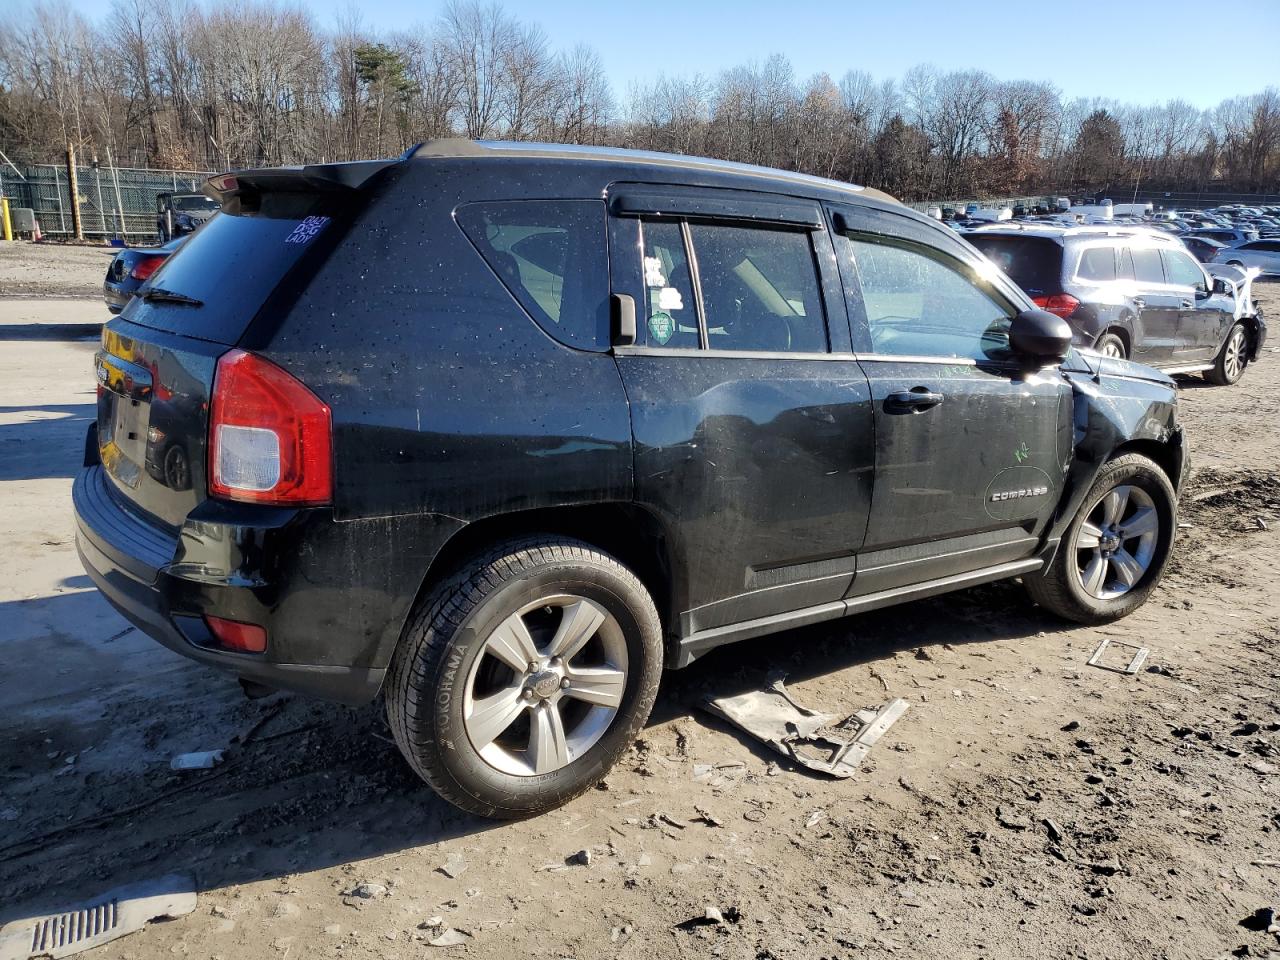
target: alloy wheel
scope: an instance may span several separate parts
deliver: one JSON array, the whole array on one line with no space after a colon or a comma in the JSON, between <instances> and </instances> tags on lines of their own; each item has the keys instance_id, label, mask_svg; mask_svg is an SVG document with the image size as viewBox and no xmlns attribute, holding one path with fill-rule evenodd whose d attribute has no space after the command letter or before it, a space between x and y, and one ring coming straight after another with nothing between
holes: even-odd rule
<instances>
[{"instance_id":1,"label":"alloy wheel","mask_svg":"<svg viewBox=\"0 0 1280 960\"><path fill-rule=\"evenodd\" d=\"M1138 486L1122 485L1112 489L1093 505L1080 528L1074 546L1076 553L1075 572L1086 594L1100 600L1116 599L1127 593L1142 580L1154 560L1161 520L1152 497Z\"/></svg>"},{"instance_id":2,"label":"alloy wheel","mask_svg":"<svg viewBox=\"0 0 1280 960\"><path fill-rule=\"evenodd\" d=\"M1225 347L1223 370L1228 380L1234 382L1242 375L1244 364L1244 331L1238 325L1232 332Z\"/></svg>"},{"instance_id":3,"label":"alloy wheel","mask_svg":"<svg viewBox=\"0 0 1280 960\"><path fill-rule=\"evenodd\" d=\"M551 773L572 763L598 742L617 717L627 687L628 648L619 622L602 606L581 596L557 595L533 602L502 621L489 635L468 676L464 692L463 719L467 736L480 757L494 769L513 776L537 776Z\"/></svg>"},{"instance_id":4,"label":"alloy wheel","mask_svg":"<svg viewBox=\"0 0 1280 960\"><path fill-rule=\"evenodd\" d=\"M1116 359L1124 359L1124 353L1120 344L1114 340L1110 340L1103 345L1101 351L1102 355L1108 357Z\"/></svg>"}]
</instances>

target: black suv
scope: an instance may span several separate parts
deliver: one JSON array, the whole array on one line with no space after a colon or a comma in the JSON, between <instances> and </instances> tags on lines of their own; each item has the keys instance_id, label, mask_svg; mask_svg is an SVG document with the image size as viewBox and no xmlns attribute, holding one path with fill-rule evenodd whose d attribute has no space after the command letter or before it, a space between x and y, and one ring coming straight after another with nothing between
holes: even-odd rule
<instances>
[{"instance_id":1,"label":"black suv","mask_svg":"<svg viewBox=\"0 0 1280 960\"><path fill-rule=\"evenodd\" d=\"M164 192L156 195L156 223L157 239L160 244L166 244L178 237L191 233L218 211L218 204L213 198L199 193L179 194Z\"/></svg>"},{"instance_id":2,"label":"black suv","mask_svg":"<svg viewBox=\"0 0 1280 960\"><path fill-rule=\"evenodd\" d=\"M1115 358L1133 358L1171 373L1201 373L1214 384L1229 385L1239 380L1249 362L1257 359L1265 338L1265 326L1260 317L1238 311L1230 283L1211 277L1177 238L1147 228L1037 226L980 228L966 235L968 240L1014 280L1039 306L1068 320L1075 335L1075 343Z\"/></svg>"},{"instance_id":3,"label":"black suv","mask_svg":"<svg viewBox=\"0 0 1280 960\"><path fill-rule=\"evenodd\" d=\"M1070 352L1068 325L1034 304L952 231L874 191L788 173L698 159L584 148L437 141L393 161L242 171L209 179L221 209L105 328L97 359L98 413L74 487L78 552L95 583L126 617L168 647L239 675L250 693L285 687L357 705L383 694L394 735L412 767L449 801L485 815L509 817L547 810L597 783L645 724L664 665L680 668L720 645L1002 578L1021 577L1039 604L1091 624L1124 616L1149 596L1169 557L1185 455L1171 380L1139 364Z\"/></svg>"}]
</instances>

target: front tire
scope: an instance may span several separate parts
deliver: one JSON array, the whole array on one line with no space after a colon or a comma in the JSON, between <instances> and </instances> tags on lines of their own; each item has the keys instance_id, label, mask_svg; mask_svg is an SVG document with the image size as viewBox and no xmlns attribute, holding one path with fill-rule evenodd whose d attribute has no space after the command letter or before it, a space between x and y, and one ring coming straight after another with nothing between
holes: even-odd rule
<instances>
[{"instance_id":1,"label":"front tire","mask_svg":"<svg viewBox=\"0 0 1280 960\"><path fill-rule=\"evenodd\" d=\"M1214 366L1203 374L1205 379L1214 385L1227 386L1237 383L1242 377L1248 362L1248 336L1243 324L1236 323L1229 332L1221 350L1215 359Z\"/></svg>"},{"instance_id":2,"label":"front tire","mask_svg":"<svg viewBox=\"0 0 1280 960\"><path fill-rule=\"evenodd\" d=\"M653 600L635 575L607 553L577 540L547 536L504 543L471 562L456 576L438 585L415 609L387 677L387 716L398 746L414 770L444 799L471 813L496 819L537 815L559 806L597 784L640 733L654 702L662 667L662 632Z\"/></svg>"},{"instance_id":3,"label":"front tire","mask_svg":"<svg viewBox=\"0 0 1280 960\"><path fill-rule=\"evenodd\" d=\"M1023 578L1031 598L1038 604L1068 620L1089 624L1101 624L1122 618L1144 603L1158 582L1167 563L1177 525L1177 496L1166 474L1155 462L1139 454L1125 454L1105 464L1065 533L1051 566Z\"/></svg>"}]
</instances>

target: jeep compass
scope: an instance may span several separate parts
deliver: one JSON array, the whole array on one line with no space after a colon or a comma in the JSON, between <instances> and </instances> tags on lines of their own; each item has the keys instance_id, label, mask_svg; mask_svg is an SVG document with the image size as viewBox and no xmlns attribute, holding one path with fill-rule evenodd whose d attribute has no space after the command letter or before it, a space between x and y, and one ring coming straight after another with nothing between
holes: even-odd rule
<instances>
[{"instance_id":1,"label":"jeep compass","mask_svg":"<svg viewBox=\"0 0 1280 960\"><path fill-rule=\"evenodd\" d=\"M96 361L97 413L73 489L79 554L91 578L122 614L165 646L241 677L247 690L288 689L355 705L382 698L399 748L415 771L448 801L485 816L518 817L551 809L597 783L645 724L664 668L679 668L725 644L1004 578L1021 578L1036 603L1075 622L1099 623L1125 616L1148 598L1169 559L1186 456L1172 381L1148 366L1073 350L1067 322L1043 310L956 233L873 190L779 171L663 154L544 145L432 141L395 160L242 171L211 177L205 188L220 208L105 327Z\"/></svg>"}]
</instances>

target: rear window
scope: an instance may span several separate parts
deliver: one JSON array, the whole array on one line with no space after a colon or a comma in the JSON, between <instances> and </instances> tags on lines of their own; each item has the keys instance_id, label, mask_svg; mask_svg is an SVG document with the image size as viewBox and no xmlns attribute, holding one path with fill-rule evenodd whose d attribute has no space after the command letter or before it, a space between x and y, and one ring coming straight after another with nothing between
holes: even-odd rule
<instances>
[{"instance_id":1,"label":"rear window","mask_svg":"<svg viewBox=\"0 0 1280 960\"><path fill-rule=\"evenodd\" d=\"M217 213L187 239L143 287L178 294L200 301L200 306L134 298L124 312L125 319L158 330L225 344L235 344L269 297L308 251L335 239L341 217L324 195L264 194L258 212L237 214Z\"/></svg>"},{"instance_id":2,"label":"rear window","mask_svg":"<svg viewBox=\"0 0 1280 960\"><path fill-rule=\"evenodd\" d=\"M1062 248L1057 242L1041 237L980 234L968 235L968 240L1002 270L1020 287L1031 296L1061 292Z\"/></svg>"},{"instance_id":3,"label":"rear window","mask_svg":"<svg viewBox=\"0 0 1280 960\"><path fill-rule=\"evenodd\" d=\"M522 307L549 335L569 346L591 350L606 350L609 345L609 292L605 204L597 200L525 200L466 204L457 210L457 221L475 247Z\"/></svg>"},{"instance_id":4,"label":"rear window","mask_svg":"<svg viewBox=\"0 0 1280 960\"><path fill-rule=\"evenodd\" d=\"M175 211L189 212L214 211L219 208L219 204L214 200L208 197L197 195L190 195L186 196L176 196L172 198L171 205Z\"/></svg>"}]
</instances>

